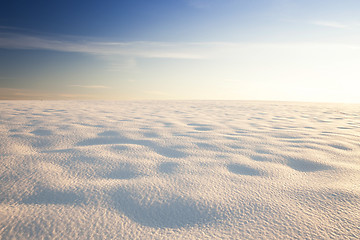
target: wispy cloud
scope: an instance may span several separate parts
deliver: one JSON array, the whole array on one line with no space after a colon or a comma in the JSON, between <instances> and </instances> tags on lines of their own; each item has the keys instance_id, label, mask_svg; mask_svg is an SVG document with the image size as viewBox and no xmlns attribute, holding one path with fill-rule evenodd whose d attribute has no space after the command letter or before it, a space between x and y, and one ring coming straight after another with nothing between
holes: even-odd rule
<instances>
[{"instance_id":1,"label":"wispy cloud","mask_svg":"<svg viewBox=\"0 0 360 240\"><path fill-rule=\"evenodd\" d=\"M4 32L0 32L0 48L11 49L30 49L47 50L67 52L83 53L97 55L118 55L130 57L155 58L191 59L199 59L204 57L188 50L184 44L175 43L153 42L140 41L130 42L114 42L71 39L63 38L60 37L55 39L47 37L15 33Z\"/></svg>"},{"instance_id":2,"label":"wispy cloud","mask_svg":"<svg viewBox=\"0 0 360 240\"><path fill-rule=\"evenodd\" d=\"M318 20L316 21L310 21L310 25L311 24L319 26L334 28L346 29L350 29L352 27L349 25L344 24L334 21L324 21Z\"/></svg>"},{"instance_id":3,"label":"wispy cloud","mask_svg":"<svg viewBox=\"0 0 360 240\"><path fill-rule=\"evenodd\" d=\"M109 62L108 71L121 71L133 69L137 67L137 58L193 59L238 58L244 55L248 56L255 53L285 49L350 49L360 49L359 45L336 44L316 42L304 43L292 42L288 43L284 42L275 43L227 42L153 42L145 41L123 42L114 42L89 39L84 39L64 37L51 38L43 36L39 36L0 31L0 48L11 49L24 49L45 50L91 54L102 58ZM312 24L342 28L347 26L338 23L319 21L313 21Z\"/></svg>"},{"instance_id":4,"label":"wispy cloud","mask_svg":"<svg viewBox=\"0 0 360 240\"><path fill-rule=\"evenodd\" d=\"M104 61L108 62L108 65L106 69L109 72L124 72L131 71L137 68L137 62L135 58L133 57L122 57L104 56L103 59Z\"/></svg>"},{"instance_id":5,"label":"wispy cloud","mask_svg":"<svg viewBox=\"0 0 360 240\"><path fill-rule=\"evenodd\" d=\"M0 88L0 100L40 100L44 99L51 100L75 99L95 99L100 97L96 96L88 94L73 94L59 93L55 93L43 92L29 89L7 88Z\"/></svg>"},{"instance_id":6,"label":"wispy cloud","mask_svg":"<svg viewBox=\"0 0 360 240\"><path fill-rule=\"evenodd\" d=\"M83 88L94 89L105 89L109 88L109 87L101 85L69 85L69 87Z\"/></svg>"}]
</instances>

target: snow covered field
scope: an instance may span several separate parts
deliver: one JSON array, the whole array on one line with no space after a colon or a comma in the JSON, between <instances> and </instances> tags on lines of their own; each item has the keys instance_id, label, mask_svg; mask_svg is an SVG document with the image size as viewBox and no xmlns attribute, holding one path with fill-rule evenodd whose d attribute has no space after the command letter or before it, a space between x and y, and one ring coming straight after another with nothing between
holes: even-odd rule
<instances>
[{"instance_id":1,"label":"snow covered field","mask_svg":"<svg viewBox=\"0 0 360 240\"><path fill-rule=\"evenodd\" d=\"M81 101L0 101L0 235L2 239L177 239L329 239L360 239L360 105L227 101L137 102Z\"/></svg>"}]
</instances>

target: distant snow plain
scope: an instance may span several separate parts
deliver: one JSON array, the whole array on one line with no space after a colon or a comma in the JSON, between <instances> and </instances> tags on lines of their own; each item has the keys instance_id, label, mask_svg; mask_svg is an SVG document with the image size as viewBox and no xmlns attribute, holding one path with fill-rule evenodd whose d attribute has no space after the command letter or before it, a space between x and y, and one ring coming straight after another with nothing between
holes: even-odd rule
<instances>
[{"instance_id":1,"label":"distant snow plain","mask_svg":"<svg viewBox=\"0 0 360 240\"><path fill-rule=\"evenodd\" d=\"M224 101L0 101L0 235L2 239L360 239L360 105L305 103Z\"/></svg>"}]
</instances>

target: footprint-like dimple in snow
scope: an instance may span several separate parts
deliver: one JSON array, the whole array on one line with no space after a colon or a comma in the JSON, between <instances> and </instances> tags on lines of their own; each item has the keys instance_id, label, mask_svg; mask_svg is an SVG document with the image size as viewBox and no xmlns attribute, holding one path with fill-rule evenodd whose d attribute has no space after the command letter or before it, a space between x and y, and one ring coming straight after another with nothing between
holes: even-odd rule
<instances>
[{"instance_id":1,"label":"footprint-like dimple in snow","mask_svg":"<svg viewBox=\"0 0 360 240\"><path fill-rule=\"evenodd\" d=\"M172 228L174 229L199 225L206 224L219 218L219 213L213 208L207 206L200 202L191 199L175 198L159 201L145 202L148 197L141 197L142 200L135 198L131 192L120 190L113 195L112 197L114 208L125 215L132 220L142 225L157 228Z\"/></svg>"},{"instance_id":2,"label":"footprint-like dimple in snow","mask_svg":"<svg viewBox=\"0 0 360 240\"><path fill-rule=\"evenodd\" d=\"M228 164L227 167L230 172L237 174L244 175L255 176L259 176L261 175L259 170L253 168L240 164L235 163L233 164Z\"/></svg>"},{"instance_id":3,"label":"footprint-like dimple in snow","mask_svg":"<svg viewBox=\"0 0 360 240\"><path fill-rule=\"evenodd\" d=\"M337 149L349 151L349 150L353 150L352 149L342 145L336 144L329 144L329 146L330 146Z\"/></svg>"},{"instance_id":4,"label":"footprint-like dimple in snow","mask_svg":"<svg viewBox=\"0 0 360 240\"><path fill-rule=\"evenodd\" d=\"M175 172L176 172L177 168L179 167L179 163L173 162L163 162L165 163L161 163L158 168L158 171L162 173L171 174Z\"/></svg>"},{"instance_id":5,"label":"footprint-like dimple in snow","mask_svg":"<svg viewBox=\"0 0 360 240\"><path fill-rule=\"evenodd\" d=\"M301 137L292 135L290 134L275 134L274 137L276 138L283 139L287 140L287 139L291 140L296 139L301 139Z\"/></svg>"},{"instance_id":6,"label":"footprint-like dimple in snow","mask_svg":"<svg viewBox=\"0 0 360 240\"><path fill-rule=\"evenodd\" d=\"M254 155L250 157L252 158L251 159L255 161L264 162L270 162L272 161L269 157L261 155Z\"/></svg>"},{"instance_id":7,"label":"footprint-like dimple in snow","mask_svg":"<svg viewBox=\"0 0 360 240\"><path fill-rule=\"evenodd\" d=\"M210 131L214 129L207 127L206 127L195 127L194 129L198 131Z\"/></svg>"},{"instance_id":8,"label":"footprint-like dimple in snow","mask_svg":"<svg viewBox=\"0 0 360 240\"><path fill-rule=\"evenodd\" d=\"M345 130L354 128L352 127L336 127L339 129Z\"/></svg>"},{"instance_id":9,"label":"footprint-like dimple in snow","mask_svg":"<svg viewBox=\"0 0 360 240\"><path fill-rule=\"evenodd\" d=\"M69 191L63 191L51 189L42 189L42 190L30 196L22 201L23 203L28 204L56 204L67 205L72 204L70 205L78 204L82 202L84 202L85 198L84 197L81 193Z\"/></svg>"},{"instance_id":10,"label":"footprint-like dimple in snow","mask_svg":"<svg viewBox=\"0 0 360 240\"><path fill-rule=\"evenodd\" d=\"M255 149L255 152L261 154L271 154L272 152L266 149Z\"/></svg>"},{"instance_id":11,"label":"footprint-like dimple in snow","mask_svg":"<svg viewBox=\"0 0 360 240\"><path fill-rule=\"evenodd\" d=\"M122 168L118 168L111 171L103 177L110 179L129 179L136 178L139 174L137 173L131 169Z\"/></svg>"},{"instance_id":12,"label":"footprint-like dimple in snow","mask_svg":"<svg viewBox=\"0 0 360 240\"><path fill-rule=\"evenodd\" d=\"M108 130L110 131L105 131L101 133L98 134L98 136L105 137L115 137L120 136L120 133L116 131Z\"/></svg>"},{"instance_id":13,"label":"footprint-like dimple in snow","mask_svg":"<svg viewBox=\"0 0 360 240\"><path fill-rule=\"evenodd\" d=\"M106 179L130 179L138 177L140 174L138 171L136 166L132 164L128 163L119 163L117 165L107 169L100 173L100 176Z\"/></svg>"},{"instance_id":14,"label":"footprint-like dimple in snow","mask_svg":"<svg viewBox=\"0 0 360 240\"><path fill-rule=\"evenodd\" d=\"M49 136L53 134L54 133L50 130L42 129L38 129L31 132L31 133L38 136Z\"/></svg>"},{"instance_id":15,"label":"footprint-like dimple in snow","mask_svg":"<svg viewBox=\"0 0 360 240\"><path fill-rule=\"evenodd\" d=\"M107 137L101 136L101 137L86 139L77 143L77 146L90 146L95 145L128 144L132 144L149 147L150 148L155 152L165 157L174 158L182 158L187 156L188 154L185 152L177 150L171 147L166 147L158 145L156 142L148 140L141 140L131 139L124 137L121 136L117 137Z\"/></svg>"},{"instance_id":16,"label":"footprint-like dimple in snow","mask_svg":"<svg viewBox=\"0 0 360 240\"><path fill-rule=\"evenodd\" d=\"M202 142L198 142L200 143L195 143L198 147L202 149L211 150L216 151L214 150L219 150L219 147L215 145Z\"/></svg>"},{"instance_id":17,"label":"footprint-like dimple in snow","mask_svg":"<svg viewBox=\"0 0 360 240\"><path fill-rule=\"evenodd\" d=\"M327 170L331 169L331 167L327 165L316 162L311 161L302 159L290 158L288 158L287 161L287 165L297 171L306 172L313 172L318 171Z\"/></svg>"},{"instance_id":18,"label":"footprint-like dimple in snow","mask_svg":"<svg viewBox=\"0 0 360 240\"><path fill-rule=\"evenodd\" d=\"M171 148L157 146L153 148L155 152L165 157L172 158L183 158L188 156L188 154L182 151L181 151Z\"/></svg>"},{"instance_id":19,"label":"footprint-like dimple in snow","mask_svg":"<svg viewBox=\"0 0 360 240\"><path fill-rule=\"evenodd\" d=\"M237 129L235 132L238 134L243 134L248 133L248 131L243 129Z\"/></svg>"},{"instance_id":20,"label":"footprint-like dimple in snow","mask_svg":"<svg viewBox=\"0 0 360 240\"><path fill-rule=\"evenodd\" d=\"M151 138L157 138L160 136L155 132L145 132L142 134L146 137Z\"/></svg>"},{"instance_id":21,"label":"footprint-like dimple in snow","mask_svg":"<svg viewBox=\"0 0 360 240\"><path fill-rule=\"evenodd\" d=\"M206 124L191 123L186 125L194 127L195 130L200 131L210 131L214 129L210 127L212 126L210 126Z\"/></svg>"},{"instance_id":22,"label":"footprint-like dimple in snow","mask_svg":"<svg viewBox=\"0 0 360 240\"><path fill-rule=\"evenodd\" d=\"M228 147L234 149L235 150L240 149L244 149L246 148L242 145L236 144L230 144L232 145L227 145Z\"/></svg>"}]
</instances>

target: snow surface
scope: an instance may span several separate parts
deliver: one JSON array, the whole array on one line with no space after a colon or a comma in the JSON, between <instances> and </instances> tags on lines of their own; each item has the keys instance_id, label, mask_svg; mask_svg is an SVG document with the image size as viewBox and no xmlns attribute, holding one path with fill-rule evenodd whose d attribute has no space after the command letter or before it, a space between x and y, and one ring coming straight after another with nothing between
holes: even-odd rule
<instances>
[{"instance_id":1,"label":"snow surface","mask_svg":"<svg viewBox=\"0 0 360 240\"><path fill-rule=\"evenodd\" d=\"M223 239L360 239L360 105L228 101L138 102L80 101L0 101L0 235L2 239Z\"/></svg>"}]
</instances>

